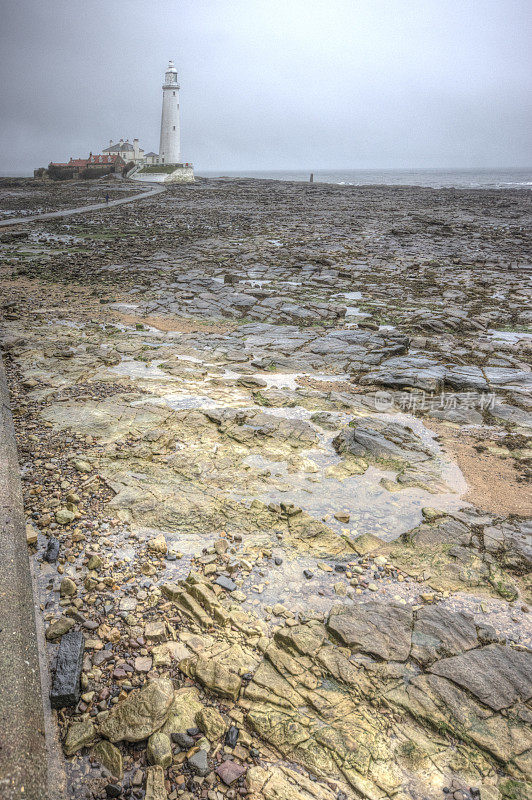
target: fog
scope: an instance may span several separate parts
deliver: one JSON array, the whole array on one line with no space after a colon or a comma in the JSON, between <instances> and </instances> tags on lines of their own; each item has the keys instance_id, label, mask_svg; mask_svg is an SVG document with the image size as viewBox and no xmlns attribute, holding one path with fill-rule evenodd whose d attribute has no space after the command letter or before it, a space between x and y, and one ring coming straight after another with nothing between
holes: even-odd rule
<instances>
[{"instance_id":1,"label":"fog","mask_svg":"<svg viewBox=\"0 0 532 800\"><path fill-rule=\"evenodd\" d=\"M531 165L531 78L532 5L529 0L173 0L45 0L3 0L0 39L1 96L0 174L27 173L50 162L101 152L111 139L139 137L143 149L158 152L162 78L169 58L176 62L181 88L182 157L201 170L451 167L515 167Z\"/></svg>"}]
</instances>

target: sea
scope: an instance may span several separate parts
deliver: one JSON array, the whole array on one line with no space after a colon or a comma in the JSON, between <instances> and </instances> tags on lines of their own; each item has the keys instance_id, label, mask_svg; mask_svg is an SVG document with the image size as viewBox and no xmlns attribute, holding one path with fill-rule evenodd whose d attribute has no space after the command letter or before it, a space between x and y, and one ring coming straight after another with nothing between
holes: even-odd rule
<instances>
[{"instance_id":1,"label":"sea","mask_svg":"<svg viewBox=\"0 0 532 800\"><path fill-rule=\"evenodd\" d=\"M503 188L532 189L532 168L516 169L447 170L439 169L408 169L364 170L360 169L313 170L314 182L351 186L380 185L417 186L439 188L447 187L485 189ZM246 170L236 171L209 171L196 170L197 175L212 178L250 178L305 182L309 182L311 170L263 171Z\"/></svg>"},{"instance_id":2,"label":"sea","mask_svg":"<svg viewBox=\"0 0 532 800\"><path fill-rule=\"evenodd\" d=\"M493 169L366 169L313 170L314 182L351 186L380 185L415 186L439 188L450 187L476 189L494 189L499 188L532 189L532 168ZM249 178L305 182L309 181L311 170L285 170L281 171L249 170L228 171L220 170L204 170L196 168L196 175L211 178ZM2 171L2 177L32 177L33 171Z\"/></svg>"}]
</instances>

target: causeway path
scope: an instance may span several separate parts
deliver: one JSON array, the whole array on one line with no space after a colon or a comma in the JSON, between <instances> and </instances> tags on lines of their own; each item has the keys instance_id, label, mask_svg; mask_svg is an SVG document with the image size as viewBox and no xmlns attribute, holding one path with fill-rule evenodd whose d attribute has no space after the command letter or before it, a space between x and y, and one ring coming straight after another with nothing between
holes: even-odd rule
<instances>
[{"instance_id":1,"label":"causeway path","mask_svg":"<svg viewBox=\"0 0 532 800\"><path fill-rule=\"evenodd\" d=\"M109 201L109 203L101 203L84 206L36 215L4 220L0 220L0 227L7 227L35 221L65 217L77 214L82 213L100 210L136 201L160 194L166 190L162 187L157 187L145 192L124 198Z\"/></svg>"}]
</instances>

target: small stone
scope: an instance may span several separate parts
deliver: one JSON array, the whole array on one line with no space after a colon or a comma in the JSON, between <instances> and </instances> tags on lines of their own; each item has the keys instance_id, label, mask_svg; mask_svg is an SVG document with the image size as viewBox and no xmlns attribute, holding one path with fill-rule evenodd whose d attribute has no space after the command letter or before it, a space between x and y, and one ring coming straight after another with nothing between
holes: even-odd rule
<instances>
[{"instance_id":1,"label":"small stone","mask_svg":"<svg viewBox=\"0 0 532 800\"><path fill-rule=\"evenodd\" d=\"M176 732L171 734L172 743L173 742L179 745L183 749L187 750L194 746L195 741L193 737L184 732Z\"/></svg>"},{"instance_id":2,"label":"small stone","mask_svg":"<svg viewBox=\"0 0 532 800\"><path fill-rule=\"evenodd\" d=\"M98 570L103 564L103 560L97 554L93 554L89 560L87 567L90 570Z\"/></svg>"},{"instance_id":3,"label":"small stone","mask_svg":"<svg viewBox=\"0 0 532 800\"><path fill-rule=\"evenodd\" d=\"M77 587L74 581L70 578L65 576L62 580L60 586L60 597L66 597L71 596L77 593Z\"/></svg>"},{"instance_id":4,"label":"small stone","mask_svg":"<svg viewBox=\"0 0 532 800\"><path fill-rule=\"evenodd\" d=\"M75 518L75 513L65 508L63 508L58 510L55 515L56 522L62 525L66 525L72 522Z\"/></svg>"},{"instance_id":5,"label":"small stone","mask_svg":"<svg viewBox=\"0 0 532 800\"><path fill-rule=\"evenodd\" d=\"M208 753L204 750L200 749L186 760L191 769L199 776L204 777L209 774L211 770L208 763Z\"/></svg>"},{"instance_id":6,"label":"small stone","mask_svg":"<svg viewBox=\"0 0 532 800\"><path fill-rule=\"evenodd\" d=\"M144 779L144 775L142 769L138 769L133 775L131 779L131 785L135 787L141 787Z\"/></svg>"},{"instance_id":7,"label":"small stone","mask_svg":"<svg viewBox=\"0 0 532 800\"><path fill-rule=\"evenodd\" d=\"M144 800L167 800L167 794L165 786L164 771L160 765L148 766L146 778L146 790Z\"/></svg>"},{"instance_id":8,"label":"small stone","mask_svg":"<svg viewBox=\"0 0 532 800\"><path fill-rule=\"evenodd\" d=\"M44 556L44 560L50 563L55 563L57 560L59 554L60 544L58 540L54 537L50 537L48 540L46 550Z\"/></svg>"},{"instance_id":9,"label":"small stone","mask_svg":"<svg viewBox=\"0 0 532 800\"><path fill-rule=\"evenodd\" d=\"M166 768L172 764L172 754L170 738L166 734L159 732L155 732L148 738L147 755L148 763Z\"/></svg>"},{"instance_id":10,"label":"small stone","mask_svg":"<svg viewBox=\"0 0 532 800\"><path fill-rule=\"evenodd\" d=\"M74 467L78 472L87 473L92 471L92 466L86 461L78 459L73 462Z\"/></svg>"},{"instance_id":11,"label":"small stone","mask_svg":"<svg viewBox=\"0 0 532 800\"><path fill-rule=\"evenodd\" d=\"M38 532L32 523L26 523L26 541L28 545L33 545L37 544L38 538Z\"/></svg>"},{"instance_id":12,"label":"small stone","mask_svg":"<svg viewBox=\"0 0 532 800\"><path fill-rule=\"evenodd\" d=\"M136 672L144 673L148 673L152 668L152 664L153 662L151 657L142 657L140 656L135 659L134 666Z\"/></svg>"},{"instance_id":13,"label":"small stone","mask_svg":"<svg viewBox=\"0 0 532 800\"><path fill-rule=\"evenodd\" d=\"M226 760L216 768L216 772L223 782L227 785L231 784L247 772L245 767L231 760Z\"/></svg>"},{"instance_id":14,"label":"small stone","mask_svg":"<svg viewBox=\"0 0 532 800\"><path fill-rule=\"evenodd\" d=\"M307 569L306 568L303 572L304 577L308 580L312 579L314 575L314 574L311 570Z\"/></svg>"},{"instance_id":15,"label":"small stone","mask_svg":"<svg viewBox=\"0 0 532 800\"><path fill-rule=\"evenodd\" d=\"M75 624L75 620L69 617L60 617L60 618L51 623L46 630L45 634L46 640L52 641L60 638L66 634Z\"/></svg>"},{"instance_id":16,"label":"small stone","mask_svg":"<svg viewBox=\"0 0 532 800\"><path fill-rule=\"evenodd\" d=\"M151 641L160 643L166 641L166 624L162 621L153 621L147 623L144 628L144 634L147 639Z\"/></svg>"},{"instance_id":17,"label":"small stone","mask_svg":"<svg viewBox=\"0 0 532 800\"><path fill-rule=\"evenodd\" d=\"M72 722L69 726L63 745L64 751L66 756L71 756L79 750L83 748L91 745L96 737L96 730L92 720L83 720L78 722Z\"/></svg>"},{"instance_id":18,"label":"small stone","mask_svg":"<svg viewBox=\"0 0 532 800\"><path fill-rule=\"evenodd\" d=\"M173 684L169 678L163 677L144 684L140 690L134 690L112 708L109 714L99 727L101 735L113 742L125 740L132 742L140 741L147 738L154 732L159 730L166 721L174 696Z\"/></svg>"},{"instance_id":19,"label":"small stone","mask_svg":"<svg viewBox=\"0 0 532 800\"><path fill-rule=\"evenodd\" d=\"M231 748L234 748L237 743L239 736L239 729L235 725L231 725L228 730L225 737L225 745Z\"/></svg>"},{"instance_id":20,"label":"small stone","mask_svg":"<svg viewBox=\"0 0 532 800\"><path fill-rule=\"evenodd\" d=\"M216 585L220 586L227 591L232 592L236 590L237 586L235 582L231 579L225 576L220 575L215 582Z\"/></svg>"},{"instance_id":21,"label":"small stone","mask_svg":"<svg viewBox=\"0 0 532 800\"><path fill-rule=\"evenodd\" d=\"M162 554L166 554L168 549L167 543L164 534L160 534L160 535L149 540L147 545L148 549L154 552Z\"/></svg>"},{"instance_id":22,"label":"small stone","mask_svg":"<svg viewBox=\"0 0 532 800\"><path fill-rule=\"evenodd\" d=\"M118 748L108 741L102 740L95 745L92 752L94 756L110 774L118 780L122 780L123 776L123 761L121 752Z\"/></svg>"},{"instance_id":23,"label":"small stone","mask_svg":"<svg viewBox=\"0 0 532 800\"><path fill-rule=\"evenodd\" d=\"M350 514L346 511L342 511L340 512L335 512L334 517L337 521L348 524L350 520Z\"/></svg>"},{"instance_id":24,"label":"small stone","mask_svg":"<svg viewBox=\"0 0 532 800\"><path fill-rule=\"evenodd\" d=\"M378 591L378 587L374 582L370 582L367 587L370 591L374 591L372 592Z\"/></svg>"}]
</instances>

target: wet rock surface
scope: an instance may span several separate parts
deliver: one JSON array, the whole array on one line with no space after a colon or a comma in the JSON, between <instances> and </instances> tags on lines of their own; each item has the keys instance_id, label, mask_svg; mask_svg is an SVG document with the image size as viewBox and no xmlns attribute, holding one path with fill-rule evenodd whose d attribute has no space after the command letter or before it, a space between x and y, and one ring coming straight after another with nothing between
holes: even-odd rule
<instances>
[{"instance_id":1,"label":"wet rock surface","mask_svg":"<svg viewBox=\"0 0 532 800\"><path fill-rule=\"evenodd\" d=\"M517 190L445 190L200 180L137 204L62 220L28 224L23 237L2 234L0 333L12 394L28 526L28 546L35 562L50 663L72 798L283 800L473 798L515 800L531 793L530 536L530 314L525 251L531 193ZM75 206L86 184L45 185L15 180L0 195L4 216ZM94 183L95 196L109 184Z\"/></svg>"}]
</instances>

